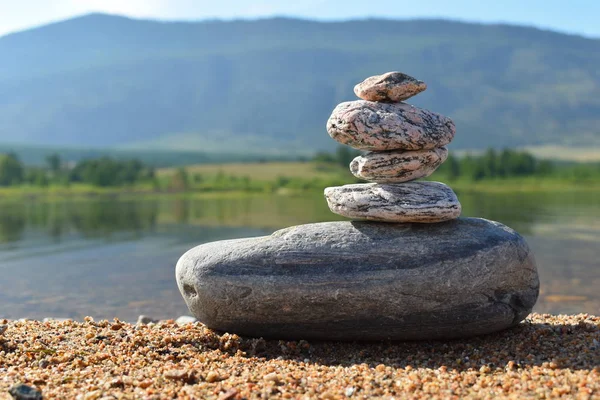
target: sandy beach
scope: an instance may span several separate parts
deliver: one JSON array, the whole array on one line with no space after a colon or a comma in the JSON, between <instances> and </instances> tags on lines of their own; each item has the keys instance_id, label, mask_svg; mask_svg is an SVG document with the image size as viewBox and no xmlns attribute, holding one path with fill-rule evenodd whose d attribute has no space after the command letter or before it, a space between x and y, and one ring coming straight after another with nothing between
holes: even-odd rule
<instances>
[{"instance_id":1,"label":"sandy beach","mask_svg":"<svg viewBox=\"0 0 600 400\"><path fill-rule=\"evenodd\" d=\"M0 373L0 399L12 399L8 389L21 383L41 391L45 399L253 399L262 398L317 399L491 398L559 398L600 399L600 317L585 314L566 316L533 314L517 327L500 333L468 339L443 342L365 343L317 342L264 340L211 331L199 323L178 326L174 321L163 321L153 325L137 325L114 321L95 321L88 317L85 321L0 321Z\"/></svg>"}]
</instances>

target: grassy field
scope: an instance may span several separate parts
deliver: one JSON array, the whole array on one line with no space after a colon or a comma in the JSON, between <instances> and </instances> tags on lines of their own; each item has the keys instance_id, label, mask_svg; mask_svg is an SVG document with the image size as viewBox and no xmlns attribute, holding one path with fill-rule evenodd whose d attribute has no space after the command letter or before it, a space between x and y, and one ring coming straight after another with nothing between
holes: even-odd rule
<instances>
[{"instance_id":1,"label":"grassy field","mask_svg":"<svg viewBox=\"0 0 600 400\"><path fill-rule=\"evenodd\" d=\"M550 160L572 162L595 162L600 161L600 147L595 146L585 147L562 146L556 145L543 145L539 146L527 146L519 148L516 150L525 151L535 156L536 158ZM464 149L460 150L452 150L452 153L460 157L464 156L468 154L475 156L481 155L485 153L486 149Z\"/></svg>"},{"instance_id":2,"label":"grassy field","mask_svg":"<svg viewBox=\"0 0 600 400\"><path fill-rule=\"evenodd\" d=\"M133 195L146 194L151 194L156 192L151 185L145 184L140 184L128 187L100 187L87 184L72 184L68 186L58 185L52 185L45 187L25 185L6 187L0 187L0 200L15 199L26 197L46 197L50 198L77 197L87 197L105 195L124 195L129 194Z\"/></svg>"},{"instance_id":3,"label":"grassy field","mask_svg":"<svg viewBox=\"0 0 600 400\"><path fill-rule=\"evenodd\" d=\"M308 162L277 162L257 163L248 163L192 165L185 168L188 174L189 184L187 188L173 187L169 183L177 168L166 168L157 170L158 184L143 183L125 187L99 187L86 184L54 185L44 187L25 185L0 188L0 200L4 199L28 197L86 197L104 195L132 196L174 193L187 193L194 196L220 196L235 197L250 193L280 193L309 191L320 192L326 187L359 182L346 167L335 164ZM600 181L577 181L547 177L517 177L501 179L485 179L477 182L461 177L452 181L444 174L438 172L427 179L446 183L458 192L488 192L492 193L521 192L600 192Z\"/></svg>"},{"instance_id":4,"label":"grassy field","mask_svg":"<svg viewBox=\"0 0 600 400\"><path fill-rule=\"evenodd\" d=\"M243 163L221 164L205 164L188 166L184 169L190 174L199 174L205 177L212 177L221 174L238 177L248 177L253 180L262 181L273 181L280 177L314 179L336 179L345 176L351 177L350 171L340 166L322 163L306 162L267 162L265 163ZM174 168L164 168L157 171L158 177L172 175L176 169Z\"/></svg>"},{"instance_id":5,"label":"grassy field","mask_svg":"<svg viewBox=\"0 0 600 400\"><path fill-rule=\"evenodd\" d=\"M250 163L197 165L186 167L188 174L199 174L206 179L210 179L220 174L235 178L248 177L255 181L272 182L283 177L287 178L308 180L319 179L324 183L331 182L338 185L340 180L344 183L357 183L356 178L349 172L348 168L339 165L308 162L278 162L274 163ZM434 173L428 180L444 182L457 190L464 192L474 191L483 192L500 192L517 191L524 192L547 191L600 191L600 181L595 183L570 181L553 178L527 177L516 177L501 179L487 179L475 182L466 178L460 178L456 180L450 180L444 174ZM158 170L159 176L166 177L174 173L175 169L169 168Z\"/></svg>"},{"instance_id":6,"label":"grassy field","mask_svg":"<svg viewBox=\"0 0 600 400\"><path fill-rule=\"evenodd\" d=\"M600 161L600 147L573 147L550 145L546 145L542 146L534 146L522 148L540 159L549 159L565 161L590 162Z\"/></svg>"}]
</instances>

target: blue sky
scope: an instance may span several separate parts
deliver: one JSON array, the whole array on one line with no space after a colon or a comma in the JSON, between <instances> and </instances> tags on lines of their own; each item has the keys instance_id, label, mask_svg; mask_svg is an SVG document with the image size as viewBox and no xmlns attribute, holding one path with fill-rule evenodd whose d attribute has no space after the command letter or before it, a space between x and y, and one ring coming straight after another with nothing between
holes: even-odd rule
<instances>
[{"instance_id":1,"label":"blue sky","mask_svg":"<svg viewBox=\"0 0 600 400\"><path fill-rule=\"evenodd\" d=\"M600 1L594 0L437 0L388 0L376 1L354 0L258 0L254 1L246 0L0 0L0 35L91 12L104 12L142 18L177 20L194 20L210 18L251 18L281 15L328 20L373 17L400 18L446 18L489 23L500 22L533 26L600 38Z\"/></svg>"}]
</instances>

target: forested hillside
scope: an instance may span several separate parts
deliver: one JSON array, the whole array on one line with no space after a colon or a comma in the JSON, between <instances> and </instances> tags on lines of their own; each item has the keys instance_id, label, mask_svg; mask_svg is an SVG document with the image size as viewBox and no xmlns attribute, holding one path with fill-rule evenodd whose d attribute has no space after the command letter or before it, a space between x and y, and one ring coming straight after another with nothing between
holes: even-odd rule
<instances>
[{"instance_id":1,"label":"forested hillside","mask_svg":"<svg viewBox=\"0 0 600 400\"><path fill-rule=\"evenodd\" d=\"M366 76L399 69L427 82L429 89L409 102L453 117L458 129L453 149L553 144L600 147L600 41L523 27L493 26L430 20L401 21L371 20L328 23L278 18L253 21L174 23L134 20L121 17L95 14L0 37L0 142L57 146L147 148L211 152L237 152L274 154L334 149L335 143L325 133L325 122L336 103L354 98L352 87Z\"/></svg>"}]
</instances>

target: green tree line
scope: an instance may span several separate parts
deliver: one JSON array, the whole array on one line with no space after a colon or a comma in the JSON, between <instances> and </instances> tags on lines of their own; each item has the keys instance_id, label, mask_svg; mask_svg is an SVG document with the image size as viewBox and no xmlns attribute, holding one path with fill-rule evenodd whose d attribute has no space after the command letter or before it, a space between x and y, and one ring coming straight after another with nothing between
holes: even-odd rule
<instances>
[{"instance_id":1,"label":"green tree line","mask_svg":"<svg viewBox=\"0 0 600 400\"><path fill-rule=\"evenodd\" d=\"M321 152L315 155L312 160L320 170L339 171L338 178L329 179L289 177L281 176L272 181L260 181L241 174L227 175L221 172L213 176L196 173L190 173L183 167L178 168L169 176L156 177L155 169L138 160L118 160L108 157L95 158L83 160L73 163L66 163L56 154L48 156L44 167L25 166L14 153L0 154L0 186L9 186L28 185L42 187L53 185L87 184L98 187L123 187L141 184L149 184L154 190L184 191L188 190L209 191L227 191L231 190L268 192L281 188L287 188L297 190L319 190L327 186L337 185L360 181L351 176L348 167L353 158L362 153L341 145L334 153ZM529 152L507 149L500 151L490 149L481 154L458 156L451 153L448 158L430 178L450 182L458 180L473 182L528 177L560 180L568 182L596 183L600 182L600 163L569 163L537 159Z\"/></svg>"},{"instance_id":2,"label":"green tree line","mask_svg":"<svg viewBox=\"0 0 600 400\"><path fill-rule=\"evenodd\" d=\"M155 180L155 171L138 160L117 160L107 157L83 160L78 162L71 166L64 163L58 155L54 154L46 157L46 167L33 167L24 165L15 153L0 154L0 186L12 186L26 184L43 187L53 184L67 185L73 183L84 183L100 187L114 187L130 185L141 182L151 182Z\"/></svg>"},{"instance_id":3,"label":"green tree line","mask_svg":"<svg viewBox=\"0 0 600 400\"><path fill-rule=\"evenodd\" d=\"M600 163L561 162L542 159L538 159L529 152L510 149L504 149L500 151L491 148L481 154L468 154L461 156L450 153L446 161L434 172L434 178L453 180L463 180L476 181L511 178L528 177L550 178L577 182L586 181L600 182ZM335 164L347 168L352 159L362 153L341 145L334 153L320 152L313 157L313 161Z\"/></svg>"},{"instance_id":4,"label":"green tree line","mask_svg":"<svg viewBox=\"0 0 600 400\"><path fill-rule=\"evenodd\" d=\"M499 180L508 178L535 177L543 179L559 179L569 181L600 181L600 163L586 163L562 162L538 159L528 152L506 149L499 151L488 149L485 153L478 155L472 155L468 154L461 157L451 154L435 173L435 177L442 176L450 181L459 179L475 181L492 180Z\"/></svg>"}]
</instances>

